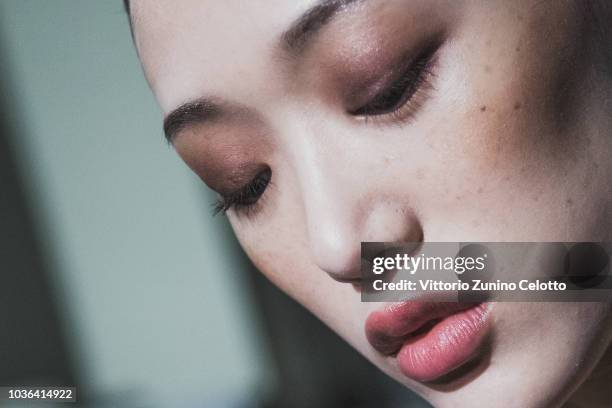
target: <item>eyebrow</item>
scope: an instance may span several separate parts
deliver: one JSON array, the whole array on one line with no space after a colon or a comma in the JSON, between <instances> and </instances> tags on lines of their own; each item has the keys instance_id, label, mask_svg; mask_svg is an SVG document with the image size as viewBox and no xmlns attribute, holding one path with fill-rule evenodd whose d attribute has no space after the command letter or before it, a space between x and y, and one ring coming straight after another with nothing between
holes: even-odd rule
<instances>
[{"instance_id":1,"label":"eyebrow","mask_svg":"<svg viewBox=\"0 0 612 408\"><path fill-rule=\"evenodd\" d=\"M217 119L223 114L225 110L222 104L208 99L203 98L194 100L181 105L165 117L163 124L163 130L168 143L172 144L173 139L180 131L189 126Z\"/></svg>"},{"instance_id":2,"label":"eyebrow","mask_svg":"<svg viewBox=\"0 0 612 408\"><path fill-rule=\"evenodd\" d=\"M280 36L281 47L289 56L296 57L305 51L307 47L314 39L319 31L350 4L361 0L323 0L307 10L289 26L287 30ZM183 104L168 114L164 120L163 127L164 133L168 143L172 144L174 138L180 131L190 126L219 118L227 112L226 106L210 99L200 98Z\"/></svg>"},{"instance_id":3,"label":"eyebrow","mask_svg":"<svg viewBox=\"0 0 612 408\"><path fill-rule=\"evenodd\" d=\"M281 36L282 47L291 55L299 54L304 51L308 44L312 42L317 33L339 13L343 10L350 4L362 0L322 0L316 5L310 8L301 15Z\"/></svg>"}]
</instances>

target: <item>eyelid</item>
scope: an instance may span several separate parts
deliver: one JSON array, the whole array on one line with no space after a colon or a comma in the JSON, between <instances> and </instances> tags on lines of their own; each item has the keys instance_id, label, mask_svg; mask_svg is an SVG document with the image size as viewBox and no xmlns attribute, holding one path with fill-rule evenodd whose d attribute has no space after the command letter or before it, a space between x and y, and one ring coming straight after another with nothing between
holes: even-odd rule
<instances>
[{"instance_id":1,"label":"eyelid","mask_svg":"<svg viewBox=\"0 0 612 408\"><path fill-rule=\"evenodd\" d=\"M368 101L359 108L346 111L351 115L360 120L369 121L373 120L378 122L388 120L401 121L413 116L425 100L427 96L427 91L433 89L433 85L431 80L438 62L438 56L442 43L441 41L435 41L425 47L407 64L403 64L406 68L395 69L395 68L389 70L401 73L384 76L393 78L389 80L382 80L387 83L379 89ZM367 113L368 105L374 104L395 86L403 81L409 81L403 87L400 100L391 110L378 113ZM412 74L414 78L406 78Z\"/></svg>"},{"instance_id":2,"label":"eyelid","mask_svg":"<svg viewBox=\"0 0 612 408\"><path fill-rule=\"evenodd\" d=\"M213 216L220 213L224 214L232 208L237 215L245 215L250 216L254 214L261 204L260 202L271 184L272 173L271 168L267 167L261 171L246 184L232 192L220 195L220 199L214 203Z\"/></svg>"}]
</instances>

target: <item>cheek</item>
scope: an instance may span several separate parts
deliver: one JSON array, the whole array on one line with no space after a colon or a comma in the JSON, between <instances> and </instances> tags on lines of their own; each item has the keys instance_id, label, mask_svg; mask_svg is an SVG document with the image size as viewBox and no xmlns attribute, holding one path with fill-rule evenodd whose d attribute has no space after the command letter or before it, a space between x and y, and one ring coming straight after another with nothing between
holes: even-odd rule
<instances>
[{"instance_id":1,"label":"cheek","mask_svg":"<svg viewBox=\"0 0 612 408\"><path fill-rule=\"evenodd\" d=\"M276 286L310 311L352 345L363 351L366 347L366 341L363 335L362 318L364 305L359 300L359 295L351 285L334 281L324 272L315 266L311 259L301 222L299 218L275 216L273 220L265 220L265 226L248 225L249 221L232 220L232 226L243 248L257 269Z\"/></svg>"},{"instance_id":2,"label":"cheek","mask_svg":"<svg viewBox=\"0 0 612 408\"><path fill-rule=\"evenodd\" d=\"M498 29L476 33L463 33L455 43L450 44L443 55L437 90L439 97L427 120L429 127L424 132L431 141L423 173L437 175L419 190L429 196L423 202L430 227L438 234L463 234L462 238L537 240L556 240L587 235L590 227L571 225L572 214L584 193L579 190L592 169L587 128L577 115L584 107L577 84L587 70L580 65L584 44L577 44L574 38L580 38L581 25L566 23L567 32L548 36L557 20L565 21L563 15L566 10L552 10L550 19L537 12L530 16L517 16L510 27L507 18L496 22L493 15L490 20ZM595 200L595 196L582 200L583 210ZM607 191L603 179L599 191Z\"/></svg>"},{"instance_id":3,"label":"cheek","mask_svg":"<svg viewBox=\"0 0 612 408\"><path fill-rule=\"evenodd\" d=\"M576 18L570 7L564 5L540 10L533 6L528 16L509 10L502 16L491 15L491 23L496 29L465 33L462 40L452 51L451 60L457 61L448 76L448 94L456 96L454 100L457 104L452 110L461 131L461 143L458 147L463 155L485 167L499 167L516 172L517 167L532 166L545 157L548 162L564 163L579 142L573 132L576 119L571 113L580 110L579 83L585 73L585 67L579 62L585 60L582 50L586 47L576 39L584 38L582 25L574 22ZM565 27L562 31L557 28L560 23ZM480 27L476 23L466 27Z\"/></svg>"},{"instance_id":4,"label":"cheek","mask_svg":"<svg viewBox=\"0 0 612 408\"><path fill-rule=\"evenodd\" d=\"M320 275L324 275L319 271L312 272L313 268L308 255L308 248L304 231L299 220L288 212L275 207L276 208L267 208L257 215L256 219L248 220L233 216L230 217L232 227L241 245L257 269L267 277L271 282L303 304L307 304L310 299L309 295L319 283Z\"/></svg>"}]
</instances>

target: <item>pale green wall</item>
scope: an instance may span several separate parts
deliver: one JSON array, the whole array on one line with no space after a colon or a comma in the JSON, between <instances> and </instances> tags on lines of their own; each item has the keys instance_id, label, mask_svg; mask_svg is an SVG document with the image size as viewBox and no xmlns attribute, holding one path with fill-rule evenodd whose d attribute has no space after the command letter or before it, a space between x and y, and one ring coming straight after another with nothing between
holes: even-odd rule
<instances>
[{"instance_id":1,"label":"pale green wall","mask_svg":"<svg viewBox=\"0 0 612 408\"><path fill-rule=\"evenodd\" d=\"M265 391L273 379L243 282L239 281L237 271L245 267L244 258L237 256L224 220L211 218L209 208L210 195L163 141L160 115L138 65L120 0L1 0L0 5L0 38L9 57L8 63L24 133L15 141L21 167L41 230L44 248L53 261L54 285L69 320L69 338L87 385L104 396L133 391L137 399L158 401L154 406L171 406L162 402L164 398L201 399Z\"/></svg>"}]
</instances>

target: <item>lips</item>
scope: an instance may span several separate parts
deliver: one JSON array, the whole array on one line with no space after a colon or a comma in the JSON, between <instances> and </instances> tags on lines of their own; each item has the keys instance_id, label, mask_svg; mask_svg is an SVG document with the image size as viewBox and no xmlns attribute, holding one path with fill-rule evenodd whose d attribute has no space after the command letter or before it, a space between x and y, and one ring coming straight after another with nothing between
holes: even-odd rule
<instances>
[{"instance_id":1,"label":"lips","mask_svg":"<svg viewBox=\"0 0 612 408\"><path fill-rule=\"evenodd\" d=\"M490 316L488 303L480 303L424 302L410 301L394 304L383 310L374 312L369 315L365 325L366 335L371 345L382 354L396 357L400 369L405 376L423 382L432 381L451 372L470 360L476 353L488 333Z\"/></svg>"}]
</instances>

